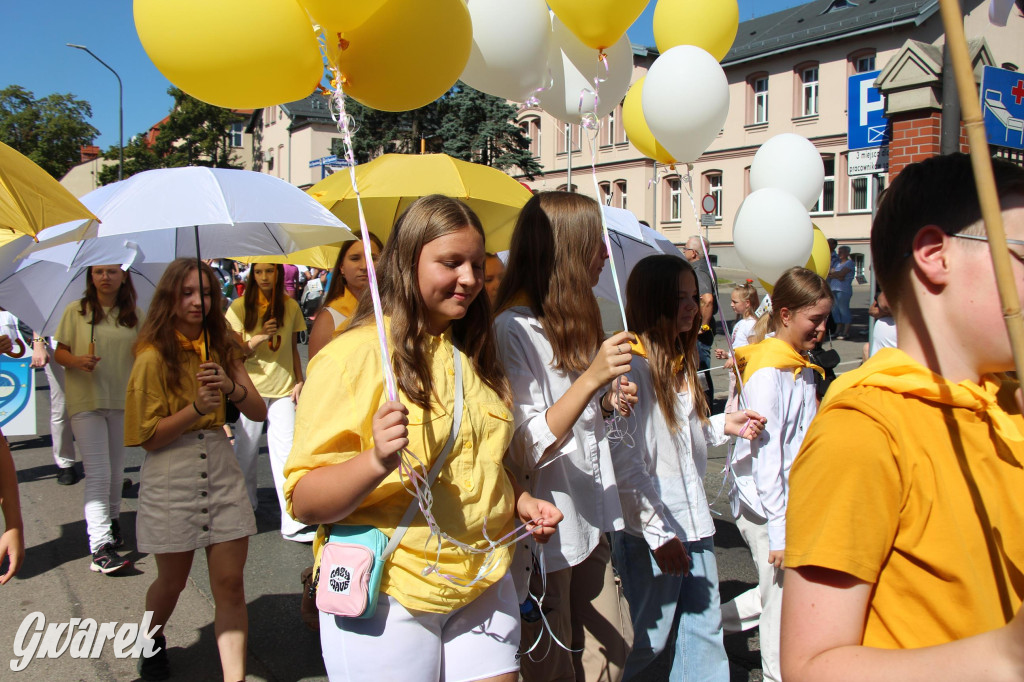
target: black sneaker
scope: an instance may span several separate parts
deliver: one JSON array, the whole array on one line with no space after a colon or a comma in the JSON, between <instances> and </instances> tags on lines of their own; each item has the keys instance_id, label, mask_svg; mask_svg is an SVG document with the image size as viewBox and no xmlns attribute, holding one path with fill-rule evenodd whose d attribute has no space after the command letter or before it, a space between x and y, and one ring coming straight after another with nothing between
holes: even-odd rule
<instances>
[{"instance_id":1,"label":"black sneaker","mask_svg":"<svg viewBox=\"0 0 1024 682\"><path fill-rule=\"evenodd\" d=\"M166 648L166 641L164 635L159 635L154 638L155 652L151 657L140 656L137 665L137 671L142 679L147 682L156 682L167 680L170 676L170 671Z\"/></svg>"},{"instance_id":2,"label":"black sneaker","mask_svg":"<svg viewBox=\"0 0 1024 682\"><path fill-rule=\"evenodd\" d=\"M110 528L112 539L111 544L115 550L120 549L125 545L124 540L121 534L119 520L115 519L110 522Z\"/></svg>"},{"instance_id":3,"label":"black sneaker","mask_svg":"<svg viewBox=\"0 0 1024 682\"><path fill-rule=\"evenodd\" d=\"M60 468L58 472L57 479L58 484L67 486L74 485L80 479L74 467L74 466L66 468Z\"/></svg>"},{"instance_id":4,"label":"black sneaker","mask_svg":"<svg viewBox=\"0 0 1024 682\"><path fill-rule=\"evenodd\" d=\"M131 566L130 561L118 555L111 543L108 543L99 550L94 553L90 568L94 572L99 572L105 574L111 574Z\"/></svg>"}]
</instances>

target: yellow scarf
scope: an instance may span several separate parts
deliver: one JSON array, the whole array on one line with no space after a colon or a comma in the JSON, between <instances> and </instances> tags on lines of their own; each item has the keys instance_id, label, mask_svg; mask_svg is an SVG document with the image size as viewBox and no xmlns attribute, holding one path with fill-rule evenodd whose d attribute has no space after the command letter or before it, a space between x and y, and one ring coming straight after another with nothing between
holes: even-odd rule
<instances>
[{"instance_id":1,"label":"yellow scarf","mask_svg":"<svg viewBox=\"0 0 1024 682\"><path fill-rule=\"evenodd\" d=\"M1007 441L1020 442L1024 439L1017 426L1007 413L998 403L998 394L1003 381L1000 375L984 375L981 386L969 380L954 384L923 366L898 348L884 348L858 369L843 374L834 381L821 404L822 409L845 390L858 386L876 387L896 393L914 396L933 403L968 409L986 415L999 435Z\"/></svg>"},{"instance_id":2,"label":"yellow scarf","mask_svg":"<svg viewBox=\"0 0 1024 682\"><path fill-rule=\"evenodd\" d=\"M812 363L805 357L797 352L789 343L773 337L768 337L758 343L745 346L735 349L738 366L742 373L742 378L745 383L755 372L766 367L781 369L792 369L794 381L804 368L810 368L817 372L824 378L825 373L822 368Z\"/></svg>"},{"instance_id":3,"label":"yellow scarf","mask_svg":"<svg viewBox=\"0 0 1024 682\"><path fill-rule=\"evenodd\" d=\"M492 315L496 316L507 310L514 307L527 307L532 310L534 306L531 298L525 291L520 291L515 294L499 309L494 311Z\"/></svg>"},{"instance_id":4,"label":"yellow scarf","mask_svg":"<svg viewBox=\"0 0 1024 682\"><path fill-rule=\"evenodd\" d=\"M634 334L636 340L629 343L633 354L646 359L648 357L639 334ZM682 371L685 367L685 355L678 355L673 361L673 373L676 374Z\"/></svg>"},{"instance_id":5,"label":"yellow scarf","mask_svg":"<svg viewBox=\"0 0 1024 682\"><path fill-rule=\"evenodd\" d=\"M190 350L195 352L199 357L202 363L207 356L202 333L196 340L189 339L179 331L175 330L176 336L182 349L188 351Z\"/></svg>"},{"instance_id":6,"label":"yellow scarf","mask_svg":"<svg viewBox=\"0 0 1024 682\"><path fill-rule=\"evenodd\" d=\"M350 290L346 288L342 296L337 297L328 304L331 308L343 315L346 319L350 319L354 314L358 306L358 299L352 294Z\"/></svg>"},{"instance_id":7,"label":"yellow scarf","mask_svg":"<svg viewBox=\"0 0 1024 682\"><path fill-rule=\"evenodd\" d=\"M257 299L256 303L257 307L257 320L266 320L265 315L270 306L270 300L265 295L261 289L257 287Z\"/></svg>"}]
</instances>

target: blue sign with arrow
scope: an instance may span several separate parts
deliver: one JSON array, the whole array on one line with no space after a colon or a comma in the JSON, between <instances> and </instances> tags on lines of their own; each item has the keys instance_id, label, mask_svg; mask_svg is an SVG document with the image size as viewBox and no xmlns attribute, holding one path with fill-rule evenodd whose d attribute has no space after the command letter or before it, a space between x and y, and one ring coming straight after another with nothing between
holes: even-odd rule
<instances>
[{"instance_id":1,"label":"blue sign with arrow","mask_svg":"<svg viewBox=\"0 0 1024 682\"><path fill-rule=\"evenodd\" d=\"M993 145L1018 149L1024 149L1024 74L990 66L984 66L981 89L985 128L988 142Z\"/></svg>"},{"instance_id":2,"label":"blue sign with arrow","mask_svg":"<svg viewBox=\"0 0 1024 682\"><path fill-rule=\"evenodd\" d=\"M881 71L874 71L854 75L849 78L848 85L848 146L850 150L878 147L888 143L890 138L889 123L884 114L884 96L872 85Z\"/></svg>"}]
</instances>

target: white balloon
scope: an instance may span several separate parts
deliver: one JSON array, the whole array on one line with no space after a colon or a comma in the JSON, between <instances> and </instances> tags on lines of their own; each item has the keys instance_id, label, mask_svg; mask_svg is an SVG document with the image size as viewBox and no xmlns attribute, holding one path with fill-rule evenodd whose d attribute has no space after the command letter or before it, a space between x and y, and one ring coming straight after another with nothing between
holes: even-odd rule
<instances>
[{"instance_id":1,"label":"white balloon","mask_svg":"<svg viewBox=\"0 0 1024 682\"><path fill-rule=\"evenodd\" d=\"M765 282L774 283L789 267L805 265L810 257L814 239L812 223L808 211L794 196L783 190L775 188L765 188L753 192L743 201L735 219L733 237L737 254L746 267Z\"/></svg>"},{"instance_id":2,"label":"white balloon","mask_svg":"<svg viewBox=\"0 0 1024 682\"><path fill-rule=\"evenodd\" d=\"M689 45L681 45L672 48L660 55L654 62L647 73L642 93L642 109L649 128L659 143L678 161L684 163L696 161L710 145L723 127L729 109L729 86L725 73L715 58L701 48Z\"/></svg>"},{"instance_id":3,"label":"white balloon","mask_svg":"<svg viewBox=\"0 0 1024 682\"><path fill-rule=\"evenodd\" d=\"M551 75L551 87L537 94L543 110L565 123L579 124L584 114L594 113L601 118L612 112L623 99L631 81L633 66L633 53L628 37L624 35L616 44L606 50L608 69L598 59L598 51L584 44L552 13L551 17L552 39L549 49L547 67ZM595 112L595 87L598 88L598 101ZM600 78L601 82L595 86L595 78Z\"/></svg>"},{"instance_id":4,"label":"white balloon","mask_svg":"<svg viewBox=\"0 0 1024 682\"><path fill-rule=\"evenodd\" d=\"M467 5L472 20L473 42L469 59L460 79L477 90L513 101L521 102L527 99L547 81L547 62L551 37L551 25L547 5L544 0L468 0Z\"/></svg>"},{"instance_id":5,"label":"white balloon","mask_svg":"<svg viewBox=\"0 0 1024 682\"><path fill-rule=\"evenodd\" d=\"M773 137L760 146L754 157L750 171L750 185L752 190L767 188L776 188L784 190L793 195L808 209L814 206L822 192L824 179L824 165L820 154L815 147L808 139L793 133L783 133Z\"/></svg>"}]
</instances>

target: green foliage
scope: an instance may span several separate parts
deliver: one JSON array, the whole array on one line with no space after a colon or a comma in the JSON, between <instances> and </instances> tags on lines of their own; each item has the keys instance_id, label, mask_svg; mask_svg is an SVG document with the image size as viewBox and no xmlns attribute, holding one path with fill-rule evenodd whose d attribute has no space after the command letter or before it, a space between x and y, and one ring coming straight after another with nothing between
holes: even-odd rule
<instances>
[{"instance_id":1,"label":"green foliage","mask_svg":"<svg viewBox=\"0 0 1024 682\"><path fill-rule=\"evenodd\" d=\"M32 92L18 85L10 85L0 91L0 140L27 156L58 180L81 160L80 147L91 144L100 132L85 120L93 114L88 101L76 99L72 94L53 94L37 99Z\"/></svg>"},{"instance_id":2,"label":"green foliage","mask_svg":"<svg viewBox=\"0 0 1024 682\"><path fill-rule=\"evenodd\" d=\"M459 82L446 95L423 108L405 112L384 112L370 109L349 98L346 102L347 113L352 117L357 128L353 141L357 162L364 163L383 153L419 153L422 142L427 152L443 152L455 158L494 167L504 171L517 167L530 178L543 170L529 151L530 140L514 122L517 109L503 99L482 93ZM333 154L343 155L344 150L337 141L332 149Z\"/></svg>"}]
</instances>

